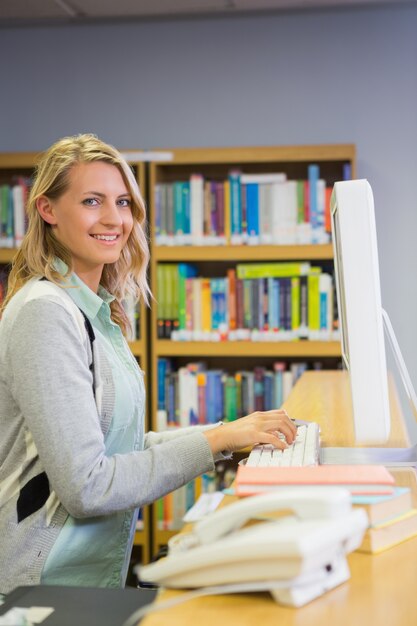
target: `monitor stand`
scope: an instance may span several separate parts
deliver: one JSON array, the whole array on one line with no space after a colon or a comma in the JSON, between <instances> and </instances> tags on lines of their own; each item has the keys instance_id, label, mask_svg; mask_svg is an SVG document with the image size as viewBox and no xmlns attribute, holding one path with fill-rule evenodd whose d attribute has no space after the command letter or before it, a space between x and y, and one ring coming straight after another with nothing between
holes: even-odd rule
<instances>
[{"instance_id":1,"label":"monitor stand","mask_svg":"<svg viewBox=\"0 0 417 626\"><path fill-rule=\"evenodd\" d=\"M378 447L322 447L320 451L320 462L323 464L381 464L390 467L412 467L417 468L417 444L411 447L398 448ZM402 381L404 387L414 415L417 421L417 397L389 317L386 311L382 310L384 328L388 337Z\"/></svg>"}]
</instances>

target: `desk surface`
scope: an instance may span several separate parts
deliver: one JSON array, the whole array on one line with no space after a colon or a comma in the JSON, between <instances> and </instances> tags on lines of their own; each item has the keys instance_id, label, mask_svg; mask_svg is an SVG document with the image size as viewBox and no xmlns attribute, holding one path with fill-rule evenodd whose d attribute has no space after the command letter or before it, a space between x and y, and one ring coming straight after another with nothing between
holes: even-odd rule
<instances>
[{"instance_id":1,"label":"desk surface","mask_svg":"<svg viewBox=\"0 0 417 626\"><path fill-rule=\"evenodd\" d=\"M308 371L299 379L284 406L290 416L296 419L303 419L320 423L322 445L337 446L355 446L351 397L348 375L347 371ZM392 419L390 438L386 446L391 447L402 447L410 445L397 394L392 381L390 381L390 404Z\"/></svg>"},{"instance_id":2,"label":"desk surface","mask_svg":"<svg viewBox=\"0 0 417 626\"><path fill-rule=\"evenodd\" d=\"M254 594L206 597L190 601L169 609L169 613L162 611L148 616L143 622L144 626L182 626L192 624L203 626L252 626L256 624L287 626L321 626L329 624L340 626L351 626L355 624L373 624L377 626L409 626L415 623L417 612L417 537L406 541L394 548L373 556L354 552L348 557L351 574L350 580L302 608L296 609L283 607L276 604L268 594ZM323 445L350 446L354 442L350 408L350 397L344 372L323 372L307 372L299 381L285 405L291 417L316 421L321 425ZM396 398L393 393L393 426L389 446L409 446L409 441ZM417 499L416 475L414 471L405 469L394 473L399 484L411 486ZM165 599L181 593L167 590L161 595Z\"/></svg>"}]
</instances>

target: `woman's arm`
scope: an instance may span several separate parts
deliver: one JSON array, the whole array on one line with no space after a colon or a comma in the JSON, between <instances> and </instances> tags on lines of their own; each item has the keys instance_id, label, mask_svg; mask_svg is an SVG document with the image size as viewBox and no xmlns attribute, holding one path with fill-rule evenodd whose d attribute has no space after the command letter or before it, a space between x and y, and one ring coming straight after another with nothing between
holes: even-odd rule
<instances>
[{"instance_id":1,"label":"woman's arm","mask_svg":"<svg viewBox=\"0 0 417 626\"><path fill-rule=\"evenodd\" d=\"M144 451L106 456L104 439L92 390L92 375L88 366L87 352L71 314L61 305L46 299L37 299L25 304L15 319L9 338L8 357L8 386L23 417L24 426L30 432L51 487L65 507L75 518L107 514L120 510L130 509L151 502L204 472L214 469L213 456L206 438L201 431L158 445Z\"/></svg>"}]
</instances>

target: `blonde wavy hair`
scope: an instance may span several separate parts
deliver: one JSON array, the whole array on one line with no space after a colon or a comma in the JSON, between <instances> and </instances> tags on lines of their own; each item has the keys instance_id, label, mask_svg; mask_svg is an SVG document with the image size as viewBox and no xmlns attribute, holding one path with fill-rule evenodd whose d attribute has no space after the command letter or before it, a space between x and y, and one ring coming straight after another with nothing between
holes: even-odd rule
<instances>
[{"instance_id":1,"label":"blonde wavy hair","mask_svg":"<svg viewBox=\"0 0 417 626\"><path fill-rule=\"evenodd\" d=\"M34 181L27 200L28 229L20 247L12 262L12 267L9 275L7 295L3 304L2 311L15 293L31 278L37 276L44 276L49 280L61 286L65 283L62 276L54 267L54 258L59 257L68 267L66 277L72 272L72 258L70 250L55 238L53 228L42 219L35 205L39 197L44 196L52 200L56 199L66 192L70 182L69 173L76 164L100 161L117 166L131 195L132 202L131 207L134 225L127 241L117 262L105 265L100 284L116 298L111 304L111 316L113 321L121 326L124 335L128 332L129 322L122 304L123 300L129 296L138 302L141 298L149 305L150 292L147 280L147 268L149 260L149 249L146 233L146 215L145 204L131 168L119 152L112 146L105 143L92 134L80 134L61 139L51 146L42 156L36 167Z\"/></svg>"}]
</instances>

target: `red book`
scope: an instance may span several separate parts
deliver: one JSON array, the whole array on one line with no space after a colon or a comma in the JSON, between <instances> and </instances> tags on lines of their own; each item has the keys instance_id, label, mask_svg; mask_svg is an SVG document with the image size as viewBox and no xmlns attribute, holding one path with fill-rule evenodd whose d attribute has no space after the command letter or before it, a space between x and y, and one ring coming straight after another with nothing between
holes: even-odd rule
<instances>
[{"instance_id":1,"label":"red book","mask_svg":"<svg viewBox=\"0 0 417 626\"><path fill-rule=\"evenodd\" d=\"M229 293L229 329L232 331L236 330L237 324L237 314L236 291L236 270L233 268L227 270L228 283Z\"/></svg>"},{"instance_id":2,"label":"red book","mask_svg":"<svg viewBox=\"0 0 417 626\"><path fill-rule=\"evenodd\" d=\"M331 196L333 188L331 187L326 187L325 194L325 209L324 214L325 230L326 232L331 233L331 211L330 206Z\"/></svg>"},{"instance_id":3,"label":"red book","mask_svg":"<svg viewBox=\"0 0 417 626\"><path fill-rule=\"evenodd\" d=\"M391 494L394 490L395 482L393 477L384 465L323 465L296 467L256 467L239 464L236 479L236 492L238 496L244 496L271 491L271 490L293 488L299 486L316 486L323 485L340 486L349 489L352 494Z\"/></svg>"}]
</instances>

